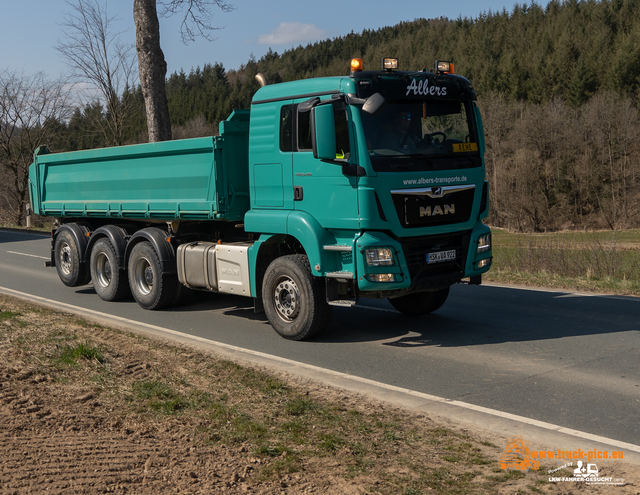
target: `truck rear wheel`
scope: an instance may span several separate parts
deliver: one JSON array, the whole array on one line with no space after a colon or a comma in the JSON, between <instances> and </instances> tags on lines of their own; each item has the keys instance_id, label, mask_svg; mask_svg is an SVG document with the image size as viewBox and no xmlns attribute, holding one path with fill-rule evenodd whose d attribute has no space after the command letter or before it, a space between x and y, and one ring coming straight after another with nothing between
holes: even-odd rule
<instances>
[{"instance_id":1,"label":"truck rear wheel","mask_svg":"<svg viewBox=\"0 0 640 495\"><path fill-rule=\"evenodd\" d=\"M54 253L56 269L60 279L66 285L70 287L75 287L88 284L90 280L90 274L88 269L85 265L80 263L80 257L79 248L73 235L68 230L64 230L56 236L54 247Z\"/></svg>"},{"instance_id":2,"label":"truck rear wheel","mask_svg":"<svg viewBox=\"0 0 640 495\"><path fill-rule=\"evenodd\" d=\"M160 309L172 305L178 296L179 283L176 274L163 274L158 256L151 243L145 241L134 245L130 255L128 265L128 279L132 295L138 304L146 310Z\"/></svg>"},{"instance_id":3,"label":"truck rear wheel","mask_svg":"<svg viewBox=\"0 0 640 495\"><path fill-rule=\"evenodd\" d=\"M118 264L118 260L114 249L110 242L106 237L98 240L91 251L90 266L91 278L96 292L100 298L106 301L114 301L122 299L130 293L126 274Z\"/></svg>"},{"instance_id":4,"label":"truck rear wheel","mask_svg":"<svg viewBox=\"0 0 640 495\"><path fill-rule=\"evenodd\" d=\"M328 326L331 316L331 308L326 302L322 280L312 276L308 259L305 255L289 255L275 259L267 268L263 282L262 296L265 312L269 321L277 333L288 340L302 340L310 338L318 334Z\"/></svg>"},{"instance_id":5,"label":"truck rear wheel","mask_svg":"<svg viewBox=\"0 0 640 495\"><path fill-rule=\"evenodd\" d=\"M415 293L395 298L389 298L389 301L396 310L408 316L416 316L430 313L440 308L445 302L449 294L449 288L431 292L423 292Z\"/></svg>"}]
</instances>

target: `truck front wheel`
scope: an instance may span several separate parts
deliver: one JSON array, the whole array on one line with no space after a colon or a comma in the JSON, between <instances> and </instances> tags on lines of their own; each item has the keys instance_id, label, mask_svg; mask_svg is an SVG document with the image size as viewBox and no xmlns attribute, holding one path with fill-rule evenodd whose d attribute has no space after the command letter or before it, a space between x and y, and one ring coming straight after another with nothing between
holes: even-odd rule
<instances>
[{"instance_id":1,"label":"truck front wheel","mask_svg":"<svg viewBox=\"0 0 640 495\"><path fill-rule=\"evenodd\" d=\"M145 241L134 245L130 255L128 265L128 276L130 289L135 300L142 308L151 310L164 308L174 303L177 297L179 283L175 274L163 274L158 256L151 243Z\"/></svg>"},{"instance_id":2,"label":"truck front wheel","mask_svg":"<svg viewBox=\"0 0 640 495\"><path fill-rule=\"evenodd\" d=\"M90 275L89 271L85 265L80 263L80 257L79 248L73 235L68 230L64 230L56 236L54 247L55 266L60 279L66 285L70 287L75 287L88 284L90 280Z\"/></svg>"},{"instance_id":3,"label":"truck front wheel","mask_svg":"<svg viewBox=\"0 0 640 495\"><path fill-rule=\"evenodd\" d=\"M289 255L275 259L267 268L263 282L262 295L265 312L269 321L277 333L288 340L302 340L310 338L318 334L328 326L331 316L331 308L326 302L323 286L323 280L312 276L308 259L305 255Z\"/></svg>"},{"instance_id":4,"label":"truck front wheel","mask_svg":"<svg viewBox=\"0 0 640 495\"><path fill-rule=\"evenodd\" d=\"M449 288L431 292L423 292L415 293L395 298L389 298L389 301L396 310L408 316L416 316L430 313L440 308L445 302L449 294Z\"/></svg>"},{"instance_id":5,"label":"truck front wheel","mask_svg":"<svg viewBox=\"0 0 640 495\"><path fill-rule=\"evenodd\" d=\"M115 301L125 298L129 293L129 287L125 271L121 271L115 251L109 240L103 237L97 241L91 252L90 265L91 278L96 292L100 298L106 301Z\"/></svg>"}]
</instances>

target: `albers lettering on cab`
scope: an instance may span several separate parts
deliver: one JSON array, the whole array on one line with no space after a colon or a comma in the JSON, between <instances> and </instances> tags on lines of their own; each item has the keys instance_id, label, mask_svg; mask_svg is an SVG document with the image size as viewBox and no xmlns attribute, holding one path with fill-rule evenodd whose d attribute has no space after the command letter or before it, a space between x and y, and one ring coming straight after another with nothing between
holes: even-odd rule
<instances>
[{"instance_id":1,"label":"albers lettering on cab","mask_svg":"<svg viewBox=\"0 0 640 495\"><path fill-rule=\"evenodd\" d=\"M440 87L433 85L429 87L429 80L419 80L413 79L407 89L406 97L412 90L414 95L433 96L447 96L447 87Z\"/></svg>"}]
</instances>

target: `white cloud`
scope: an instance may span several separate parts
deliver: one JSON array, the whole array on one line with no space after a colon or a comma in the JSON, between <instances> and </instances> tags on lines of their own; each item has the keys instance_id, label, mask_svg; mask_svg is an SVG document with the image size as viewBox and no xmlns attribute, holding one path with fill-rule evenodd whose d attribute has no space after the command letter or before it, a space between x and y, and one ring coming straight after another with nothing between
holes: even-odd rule
<instances>
[{"instance_id":1,"label":"white cloud","mask_svg":"<svg viewBox=\"0 0 640 495\"><path fill-rule=\"evenodd\" d=\"M328 32L318 28L313 24L305 24L298 22L288 23L290 22L282 22L276 29L269 34L260 35L257 41L261 44L274 45L286 45L314 41L328 37Z\"/></svg>"}]
</instances>

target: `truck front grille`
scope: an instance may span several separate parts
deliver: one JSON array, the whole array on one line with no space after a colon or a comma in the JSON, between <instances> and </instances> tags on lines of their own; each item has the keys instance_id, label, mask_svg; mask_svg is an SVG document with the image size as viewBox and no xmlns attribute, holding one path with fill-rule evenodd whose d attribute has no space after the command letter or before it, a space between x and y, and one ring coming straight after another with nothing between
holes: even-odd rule
<instances>
[{"instance_id":1,"label":"truck front grille","mask_svg":"<svg viewBox=\"0 0 640 495\"><path fill-rule=\"evenodd\" d=\"M391 194L398 217L402 226L406 228L412 228L445 225L465 222L469 220L472 211L475 189L475 185L465 185L461 186L450 186L392 190Z\"/></svg>"}]
</instances>

